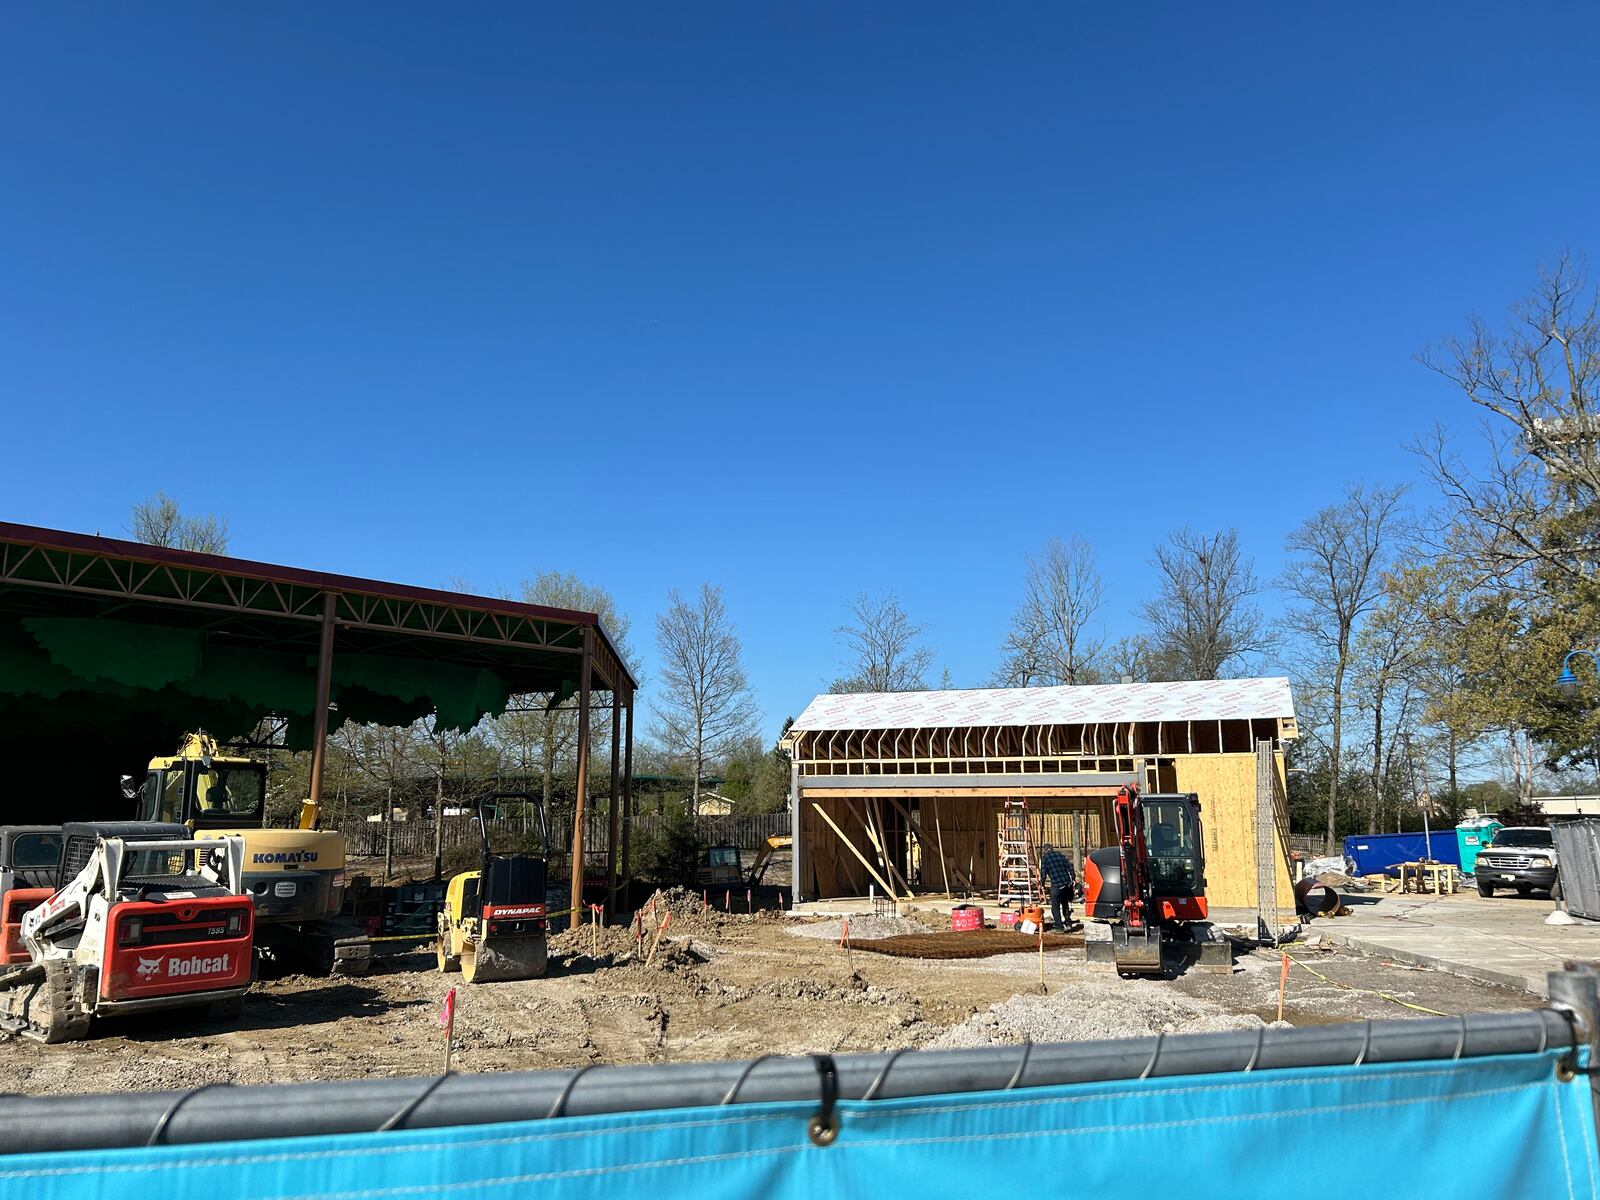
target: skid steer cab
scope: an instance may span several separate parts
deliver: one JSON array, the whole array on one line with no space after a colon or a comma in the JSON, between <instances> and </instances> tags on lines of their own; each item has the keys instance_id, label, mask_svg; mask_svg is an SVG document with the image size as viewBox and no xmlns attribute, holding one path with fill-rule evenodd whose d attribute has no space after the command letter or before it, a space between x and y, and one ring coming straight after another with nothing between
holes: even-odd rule
<instances>
[{"instance_id":1,"label":"skid steer cab","mask_svg":"<svg viewBox=\"0 0 1600 1200\"><path fill-rule=\"evenodd\" d=\"M0 903L8 912L27 907L18 924L19 953L0 965L0 1028L50 1044L85 1037L95 1019L172 1007L206 1005L217 1016L236 1016L252 977L254 910L242 887L244 847L240 838L195 839L183 825L129 821L125 823L69 823L59 828L59 863L45 887L32 887L18 870Z\"/></svg>"},{"instance_id":2,"label":"skid steer cab","mask_svg":"<svg viewBox=\"0 0 1600 1200\"><path fill-rule=\"evenodd\" d=\"M60 867L62 842L60 826L0 826L0 966L31 962L21 937L21 921L26 914L53 895Z\"/></svg>"},{"instance_id":3,"label":"skid steer cab","mask_svg":"<svg viewBox=\"0 0 1600 1200\"><path fill-rule=\"evenodd\" d=\"M441 913L436 948L437 963L441 972L461 971L466 983L530 979L544 975L548 960L546 861L549 846L547 819L543 803L529 793L489 793L478 800L481 858L479 870L457 874L450 880ZM539 854L496 855L492 852L487 831L487 806L503 799L520 799L538 814Z\"/></svg>"}]
</instances>

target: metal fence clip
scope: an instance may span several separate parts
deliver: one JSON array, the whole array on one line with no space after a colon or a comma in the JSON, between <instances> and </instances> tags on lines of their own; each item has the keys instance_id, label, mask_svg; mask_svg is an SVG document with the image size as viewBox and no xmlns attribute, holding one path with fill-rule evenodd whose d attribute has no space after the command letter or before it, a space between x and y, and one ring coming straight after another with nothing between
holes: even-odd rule
<instances>
[{"instance_id":1,"label":"metal fence clip","mask_svg":"<svg viewBox=\"0 0 1600 1200\"><path fill-rule=\"evenodd\" d=\"M1166 1033L1162 1032L1158 1036L1151 1057L1138 1078L1142 1079L1148 1078L1152 1074L1163 1048Z\"/></svg>"},{"instance_id":2,"label":"metal fence clip","mask_svg":"<svg viewBox=\"0 0 1600 1200\"><path fill-rule=\"evenodd\" d=\"M579 1080L591 1070L601 1064L589 1063L575 1070L568 1080L547 1114L547 1119L554 1119L563 1116L567 1104Z\"/></svg>"},{"instance_id":3,"label":"metal fence clip","mask_svg":"<svg viewBox=\"0 0 1600 1200\"><path fill-rule=\"evenodd\" d=\"M1034 1043L1030 1039L1023 1043L1022 1055L1019 1062L1004 1090L1012 1090L1020 1084L1027 1066Z\"/></svg>"},{"instance_id":4,"label":"metal fence clip","mask_svg":"<svg viewBox=\"0 0 1600 1200\"><path fill-rule=\"evenodd\" d=\"M1267 1027L1264 1023L1258 1027L1258 1035L1254 1049L1249 1060L1243 1069L1244 1073L1248 1073L1256 1067L1260 1057L1264 1042L1264 1038Z\"/></svg>"},{"instance_id":5,"label":"metal fence clip","mask_svg":"<svg viewBox=\"0 0 1600 1200\"><path fill-rule=\"evenodd\" d=\"M1371 1047L1373 1032L1373 1023L1370 1019L1365 1022L1365 1028L1363 1044L1352 1066L1359 1066L1363 1064Z\"/></svg>"},{"instance_id":6,"label":"metal fence clip","mask_svg":"<svg viewBox=\"0 0 1600 1200\"><path fill-rule=\"evenodd\" d=\"M775 1053L767 1053L756 1058L747 1063L734 1083L724 1096L721 1102L721 1106L726 1106L733 1103L756 1067L762 1063L769 1060L784 1057Z\"/></svg>"},{"instance_id":7,"label":"metal fence clip","mask_svg":"<svg viewBox=\"0 0 1600 1200\"><path fill-rule=\"evenodd\" d=\"M1579 1047L1584 1042L1580 1027L1581 1015L1566 1005L1555 1005L1553 1010L1559 1013L1567 1020L1572 1035L1567 1053L1557 1061L1555 1070L1558 1081L1569 1082L1580 1076L1592 1076L1600 1073L1600 1068L1578 1066L1577 1056Z\"/></svg>"},{"instance_id":8,"label":"metal fence clip","mask_svg":"<svg viewBox=\"0 0 1600 1200\"><path fill-rule=\"evenodd\" d=\"M146 1143L147 1148L163 1144L165 1134L174 1116L192 1097L209 1090L232 1086L226 1082L216 1081L199 1086L178 1096L157 1120Z\"/></svg>"},{"instance_id":9,"label":"metal fence clip","mask_svg":"<svg viewBox=\"0 0 1600 1200\"><path fill-rule=\"evenodd\" d=\"M862 1101L869 1101L875 1099L878 1092L898 1058L909 1050L909 1047L901 1047L894 1051L862 1096Z\"/></svg>"}]
</instances>

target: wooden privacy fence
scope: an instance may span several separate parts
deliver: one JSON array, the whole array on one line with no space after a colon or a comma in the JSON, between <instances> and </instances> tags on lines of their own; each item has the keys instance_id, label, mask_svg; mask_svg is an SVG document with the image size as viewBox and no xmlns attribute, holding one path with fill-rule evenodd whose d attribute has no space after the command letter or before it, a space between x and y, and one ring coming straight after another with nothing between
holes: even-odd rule
<instances>
[{"instance_id":1,"label":"wooden privacy fence","mask_svg":"<svg viewBox=\"0 0 1600 1200\"><path fill-rule=\"evenodd\" d=\"M435 843L435 828L432 820L415 819L392 822L355 822L342 827L349 855L357 857L384 857L391 827L395 859L432 859ZM770 837L790 834L790 814L785 812L754 816L703 816L691 822L698 841L705 845L735 845L744 850L756 850ZM609 822L605 813L585 815L585 859L603 858L609 847ZM477 824L472 817L445 817L441 843L445 849L478 842ZM513 845L523 837L526 826L520 818L489 821L490 845ZM653 837L668 824L668 819L654 814L635 815L631 845L638 847L642 839ZM551 822L552 857L565 859L571 844L571 822L569 818Z\"/></svg>"}]
</instances>

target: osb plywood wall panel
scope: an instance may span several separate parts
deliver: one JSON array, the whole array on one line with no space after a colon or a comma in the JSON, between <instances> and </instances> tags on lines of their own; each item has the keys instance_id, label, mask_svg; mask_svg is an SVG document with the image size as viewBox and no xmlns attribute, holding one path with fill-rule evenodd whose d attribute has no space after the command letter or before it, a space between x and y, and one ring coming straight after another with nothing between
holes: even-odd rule
<instances>
[{"instance_id":1,"label":"osb plywood wall panel","mask_svg":"<svg viewBox=\"0 0 1600 1200\"><path fill-rule=\"evenodd\" d=\"M1176 790L1199 795L1205 836L1207 897L1212 908L1255 908L1257 903L1255 850L1256 771L1254 754L1177 756L1176 760ZM1276 832L1279 907L1292 911L1294 905L1281 829ZM1281 780L1284 765L1281 755L1276 757Z\"/></svg>"}]
</instances>

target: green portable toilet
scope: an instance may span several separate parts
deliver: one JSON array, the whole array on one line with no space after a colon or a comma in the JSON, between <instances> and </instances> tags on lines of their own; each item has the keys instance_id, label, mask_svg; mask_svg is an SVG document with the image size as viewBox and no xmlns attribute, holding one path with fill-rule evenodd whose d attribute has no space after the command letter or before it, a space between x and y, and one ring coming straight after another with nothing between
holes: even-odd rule
<instances>
[{"instance_id":1,"label":"green portable toilet","mask_svg":"<svg viewBox=\"0 0 1600 1200\"><path fill-rule=\"evenodd\" d=\"M1474 875L1477 856L1484 847L1491 843L1496 833L1503 827L1502 823L1492 818L1480 817L1460 823L1456 828L1460 859L1460 869L1463 874Z\"/></svg>"}]
</instances>

